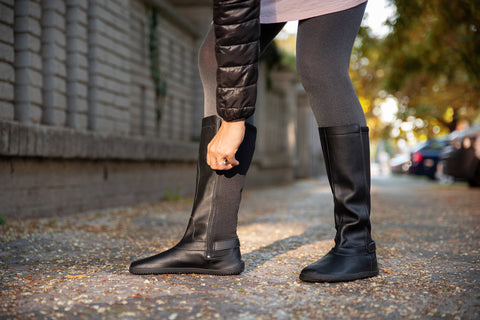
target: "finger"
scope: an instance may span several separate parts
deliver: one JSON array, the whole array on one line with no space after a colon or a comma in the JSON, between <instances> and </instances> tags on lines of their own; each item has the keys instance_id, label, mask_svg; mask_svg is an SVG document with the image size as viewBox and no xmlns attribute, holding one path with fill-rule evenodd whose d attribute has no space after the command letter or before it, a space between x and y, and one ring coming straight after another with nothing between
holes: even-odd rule
<instances>
[{"instance_id":1,"label":"finger","mask_svg":"<svg viewBox=\"0 0 480 320\"><path fill-rule=\"evenodd\" d=\"M218 155L213 150L213 146L212 142L210 142L207 147L207 151L206 160L208 165L211 166L216 164L217 163L216 160L218 157Z\"/></svg>"},{"instance_id":2,"label":"finger","mask_svg":"<svg viewBox=\"0 0 480 320\"><path fill-rule=\"evenodd\" d=\"M227 157L227 160L228 162L232 167L235 166L239 165L239 161L236 159L234 155Z\"/></svg>"},{"instance_id":3,"label":"finger","mask_svg":"<svg viewBox=\"0 0 480 320\"><path fill-rule=\"evenodd\" d=\"M215 161L212 161L212 163L210 167L215 170L221 170L226 171L224 170L229 170L234 167L233 166L232 164L228 162L224 156L222 157L217 157Z\"/></svg>"},{"instance_id":4,"label":"finger","mask_svg":"<svg viewBox=\"0 0 480 320\"><path fill-rule=\"evenodd\" d=\"M213 163L211 163L210 148L210 145L208 145L207 148L206 161L209 166Z\"/></svg>"},{"instance_id":5,"label":"finger","mask_svg":"<svg viewBox=\"0 0 480 320\"><path fill-rule=\"evenodd\" d=\"M227 165L221 165L217 166L214 170L225 171L229 170L233 168L233 165L229 164L225 164Z\"/></svg>"}]
</instances>

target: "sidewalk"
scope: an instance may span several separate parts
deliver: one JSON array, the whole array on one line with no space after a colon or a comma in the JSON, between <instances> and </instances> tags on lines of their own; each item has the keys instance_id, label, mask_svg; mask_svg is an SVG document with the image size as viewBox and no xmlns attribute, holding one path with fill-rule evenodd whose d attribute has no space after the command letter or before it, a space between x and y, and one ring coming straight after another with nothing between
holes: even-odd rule
<instances>
[{"instance_id":1,"label":"sidewalk","mask_svg":"<svg viewBox=\"0 0 480 320\"><path fill-rule=\"evenodd\" d=\"M300 270L326 253L333 244L333 205L328 184L324 181L301 181L292 185L246 191L241 209L239 231L246 271L238 276L162 275L154 276L136 276L128 273L129 261L156 253L175 244L182 235L188 220L192 200L185 200L80 214L75 216L43 219L11 220L0 226L0 319L237 319L478 319L480 311L480 279L480 192L461 185L445 186L405 177L374 180L372 205L373 235L377 243L381 271L378 277L346 283L328 284L309 284L297 280Z\"/></svg>"}]
</instances>

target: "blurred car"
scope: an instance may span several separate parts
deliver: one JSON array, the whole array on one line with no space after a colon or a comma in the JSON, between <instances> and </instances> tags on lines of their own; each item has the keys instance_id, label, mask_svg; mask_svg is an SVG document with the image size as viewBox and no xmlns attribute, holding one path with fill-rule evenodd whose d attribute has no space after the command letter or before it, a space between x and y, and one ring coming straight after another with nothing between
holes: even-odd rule
<instances>
[{"instance_id":1,"label":"blurred car","mask_svg":"<svg viewBox=\"0 0 480 320\"><path fill-rule=\"evenodd\" d=\"M419 175L423 175L427 176L431 179L435 179L435 175L437 170L437 166L440 159L440 155L442 151L449 143L449 138L445 137L440 138L427 140L416 145L413 149L411 155L411 165L409 168L409 173Z\"/></svg>"},{"instance_id":2,"label":"blurred car","mask_svg":"<svg viewBox=\"0 0 480 320\"><path fill-rule=\"evenodd\" d=\"M450 144L445 148L441 154L441 160L443 168L443 173L454 177L457 179L466 179L471 187L480 187L480 124L463 131L452 133L452 139Z\"/></svg>"},{"instance_id":3,"label":"blurred car","mask_svg":"<svg viewBox=\"0 0 480 320\"><path fill-rule=\"evenodd\" d=\"M410 156L409 154L399 154L391 159L390 162L390 168L392 173L397 174L407 174L411 165L411 161Z\"/></svg>"}]
</instances>

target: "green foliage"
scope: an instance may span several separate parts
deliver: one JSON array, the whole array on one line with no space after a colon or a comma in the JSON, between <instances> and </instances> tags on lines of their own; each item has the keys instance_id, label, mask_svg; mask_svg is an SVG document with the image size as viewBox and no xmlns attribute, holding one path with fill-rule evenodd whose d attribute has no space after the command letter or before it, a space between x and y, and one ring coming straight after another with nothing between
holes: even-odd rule
<instances>
[{"instance_id":1,"label":"green foliage","mask_svg":"<svg viewBox=\"0 0 480 320\"><path fill-rule=\"evenodd\" d=\"M373 37L368 28L361 27L352 53L351 66L351 73L354 84L367 116L367 123L372 129L373 140L386 139L394 126L382 123L375 110L386 96L395 96L399 102L397 118L402 121L413 123L414 136L425 138L455 130L459 124L466 120L471 124L480 119L480 2L464 0L454 1L441 0L433 1L399 0L389 0L396 8L396 15L387 22L391 27L391 32L384 38ZM405 136L402 128L400 137Z\"/></svg>"},{"instance_id":2,"label":"green foliage","mask_svg":"<svg viewBox=\"0 0 480 320\"><path fill-rule=\"evenodd\" d=\"M296 73L296 59L295 55L289 53L279 48L275 41L272 41L265 49L261 57L260 56L260 61L265 63L268 71L275 70L281 70L287 68Z\"/></svg>"},{"instance_id":3,"label":"green foliage","mask_svg":"<svg viewBox=\"0 0 480 320\"><path fill-rule=\"evenodd\" d=\"M380 120L374 112L375 107L377 103L386 97L386 93L383 89L383 85L385 73L379 62L382 55L382 40L372 36L368 27L361 27L358 34L353 50L351 58L350 70L350 74L361 103L367 118L367 123L371 130L371 136L373 140L377 140L382 139L385 135L384 130L389 129Z\"/></svg>"},{"instance_id":4,"label":"green foliage","mask_svg":"<svg viewBox=\"0 0 480 320\"><path fill-rule=\"evenodd\" d=\"M378 63L385 71L386 76L382 87L402 101L400 118L412 115L404 110L414 110L414 116L436 122L451 131L455 129L458 122L463 119L471 119L478 115L480 107L480 7L479 1L460 0L456 1L443 0L431 1L401 0L389 0L397 7L397 16L389 22L393 31L378 45L383 54ZM451 112L452 116L445 116Z\"/></svg>"},{"instance_id":5,"label":"green foliage","mask_svg":"<svg viewBox=\"0 0 480 320\"><path fill-rule=\"evenodd\" d=\"M272 83L271 72L274 70L281 70L287 68L296 73L296 59L295 55L290 54L282 50L276 45L275 41L272 41L265 49L260 58L260 62L264 64L267 69L266 80L268 89L272 89Z\"/></svg>"},{"instance_id":6,"label":"green foliage","mask_svg":"<svg viewBox=\"0 0 480 320\"><path fill-rule=\"evenodd\" d=\"M4 215L0 215L0 225L6 225L6 216Z\"/></svg>"},{"instance_id":7,"label":"green foliage","mask_svg":"<svg viewBox=\"0 0 480 320\"><path fill-rule=\"evenodd\" d=\"M169 188L168 187L166 191L162 198L163 201L178 201L182 200L182 198L180 194L180 188L178 187L173 190Z\"/></svg>"},{"instance_id":8,"label":"green foliage","mask_svg":"<svg viewBox=\"0 0 480 320\"><path fill-rule=\"evenodd\" d=\"M263 62L267 68L267 70L272 70L281 66L281 57L283 53L282 52L275 43L273 40L265 49L264 51L260 57L260 62Z\"/></svg>"}]
</instances>

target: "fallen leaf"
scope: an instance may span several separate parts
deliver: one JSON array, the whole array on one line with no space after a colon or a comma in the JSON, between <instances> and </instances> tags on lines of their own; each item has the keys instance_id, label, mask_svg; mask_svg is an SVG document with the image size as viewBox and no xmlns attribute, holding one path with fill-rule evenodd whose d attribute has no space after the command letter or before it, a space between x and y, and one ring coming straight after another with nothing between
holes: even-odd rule
<instances>
[{"instance_id":1,"label":"fallen leaf","mask_svg":"<svg viewBox=\"0 0 480 320\"><path fill-rule=\"evenodd\" d=\"M84 278L87 276L85 275L75 275L77 276L68 275L67 278L69 279L73 279Z\"/></svg>"}]
</instances>

